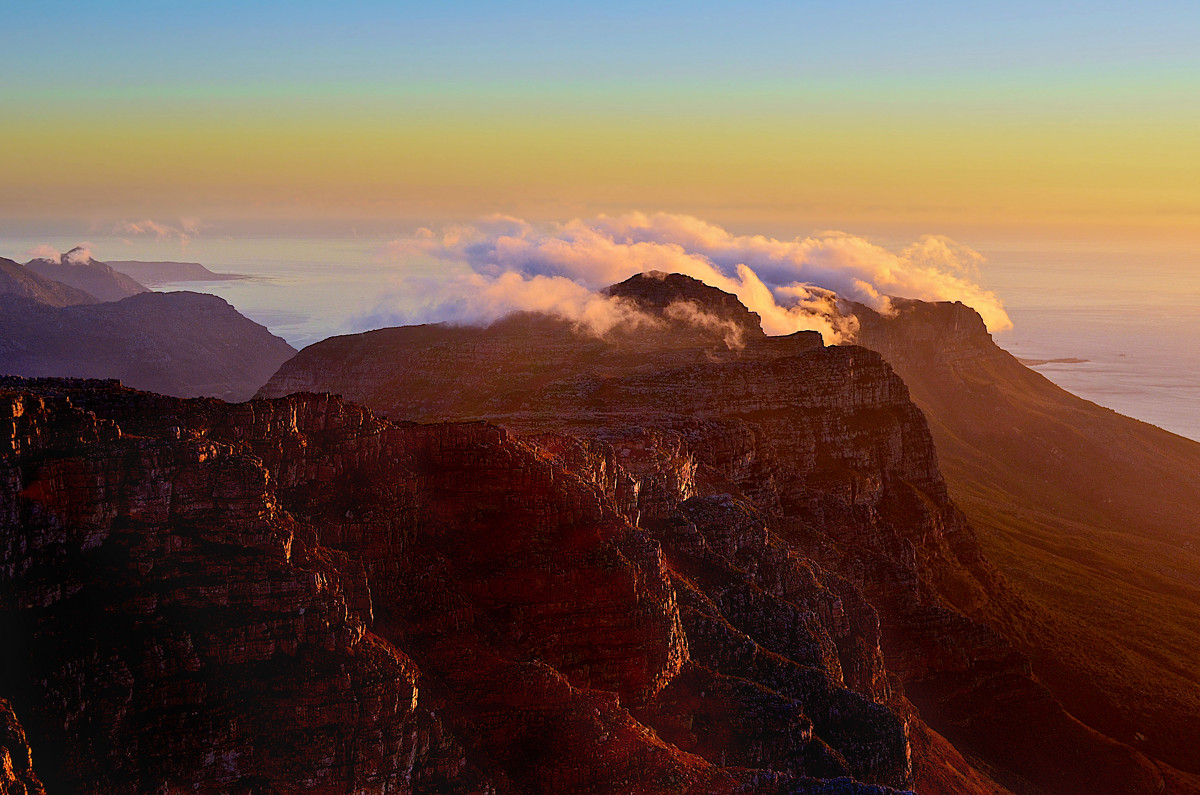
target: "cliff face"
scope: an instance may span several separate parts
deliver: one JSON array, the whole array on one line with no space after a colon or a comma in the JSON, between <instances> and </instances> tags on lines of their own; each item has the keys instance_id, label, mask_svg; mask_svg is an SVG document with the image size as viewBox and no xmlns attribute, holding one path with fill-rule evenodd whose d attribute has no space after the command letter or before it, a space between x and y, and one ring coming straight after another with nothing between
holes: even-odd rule
<instances>
[{"instance_id":1,"label":"cliff face","mask_svg":"<svg viewBox=\"0 0 1200 795\"><path fill-rule=\"evenodd\" d=\"M1194 774L1200 773L1200 696L1193 685L1200 677L1195 649L1200 646L1200 562L1194 536L1200 524L1200 445L1073 396L1024 366L994 343L976 312L960 304L907 301L889 318L859 306L860 343L881 352L904 378L916 403L927 413L945 474L955 499L978 529L989 557L1032 598L1025 611L985 611L986 618L1033 656L1035 671L1076 716L1106 734Z\"/></svg>"},{"instance_id":2,"label":"cliff face","mask_svg":"<svg viewBox=\"0 0 1200 795\"><path fill-rule=\"evenodd\" d=\"M399 426L330 396L307 395L238 405L137 393L111 383L9 379L0 384L0 616L8 642L0 653L0 685L26 727L37 771L53 790L131 792L147 789L268 792L490 791L509 792L883 792L856 782L905 785L911 776L905 718L895 707L884 665L876 613L854 584L801 556L774 534L751 503L734 496L681 500L690 452L658 456L644 444L643 472L677 473L644 490L609 442L556 436L522 439L485 422ZM650 528L635 524L641 502L655 494L665 517Z\"/></svg>"},{"instance_id":3,"label":"cliff face","mask_svg":"<svg viewBox=\"0 0 1200 795\"><path fill-rule=\"evenodd\" d=\"M28 376L53 376L117 378L132 386L180 396L212 396L230 400L247 400L268 375L295 352L286 342L245 317L219 297L181 291L177 293L144 293L119 301L77 306L54 307L16 296L0 295L0 373Z\"/></svg>"},{"instance_id":4,"label":"cliff face","mask_svg":"<svg viewBox=\"0 0 1200 795\"><path fill-rule=\"evenodd\" d=\"M724 565L712 557L694 561L687 537L709 538L688 511L727 498L732 507L722 523L740 527L744 512L757 517L775 543L852 588L878 615L882 665L867 661L841 666L844 683L904 716L919 708L921 720L914 760L919 786L964 791L981 784L948 780L944 734L1012 787L1053 792L1158 792L1164 779L1152 761L1075 721L1031 673L1029 661L1002 633L1040 621L1042 615L988 563L969 524L947 495L927 423L902 382L878 353L859 347L824 348L813 335L705 337L672 322L671 306L693 301L706 313L732 323L747 318L681 277L646 276L610 289L666 320L667 332L590 337L549 318L514 318L483 329L424 327L389 329L317 343L284 365L260 393L268 397L299 389L338 392L399 420L475 419L495 422L525 434L562 434L609 446L632 482L623 493L635 494L640 523L656 534L674 571ZM686 620L704 621L703 637L710 637L716 619L774 651L746 629L749 615L774 615L767 603L738 595L739 614L729 616L730 595L682 600ZM719 675L746 676L716 650L703 665ZM872 637L860 626L848 636L831 627L827 651L848 638ZM933 345L947 332L938 321L924 338ZM974 327L963 319L962 338L974 340ZM749 677L772 690L775 679ZM833 582L824 582L825 593L839 593Z\"/></svg>"}]
</instances>

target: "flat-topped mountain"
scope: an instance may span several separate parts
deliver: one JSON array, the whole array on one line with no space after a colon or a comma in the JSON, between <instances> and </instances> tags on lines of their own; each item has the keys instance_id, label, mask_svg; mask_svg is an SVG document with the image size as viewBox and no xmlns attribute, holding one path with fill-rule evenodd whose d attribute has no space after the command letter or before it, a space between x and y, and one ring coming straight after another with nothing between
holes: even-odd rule
<instances>
[{"instance_id":1,"label":"flat-topped mountain","mask_svg":"<svg viewBox=\"0 0 1200 795\"><path fill-rule=\"evenodd\" d=\"M697 317L744 321L750 314L733 297L680 276L647 275L609 289L611 293L654 310L665 325L596 337L552 317L514 316L485 328L426 326L382 330L315 343L284 365L259 394L270 397L301 390L337 392L400 421L488 420L525 434L563 434L612 447L621 466L639 481L639 523L667 539L681 505L695 497L750 505L774 539L856 584L879 615L883 670L891 695L881 700L897 713L909 715L916 785L923 792L993 791L998 783L1021 792L1197 792L1197 780L1147 755L1076 720L1030 670L1029 639L1056 619L1015 587L989 562L970 525L949 497L925 417L910 400L908 389L878 353L859 346L824 347L813 332L777 338L746 332L734 346L727 337L697 330L720 328ZM1063 669L1079 671L1079 655L1103 655L1103 649L1061 642ZM771 687L721 654L706 658L705 666ZM669 564L686 573L686 557L663 545ZM956 748L967 761L947 762Z\"/></svg>"},{"instance_id":2,"label":"flat-topped mountain","mask_svg":"<svg viewBox=\"0 0 1200 795\"><path fill-rule=\"evenodd\" d=\"M0 294L21 296L51 306L65 306L89 303L96 303L98 299L84 291L43 276L12 260L0 258Z\"/></svg>"},{"instance_id":3,"label":"flat-topped mountain","mask_svg":"<svg viewBox=\"0 0 1200 795\"><path fill-rule=\"evenodd\" d=\"M220 297L195 293L145 293L119 301L64 307L51 306L14 295L0 295L0 373L30 376L60 376L120 379L128 385L180 396L215 396L233 400L247 400L270 373L294 354L294 349L260 325L244 317Z\"/></svg>"},{"instance_id":4,"label":"flat-topped mountain","mask_svg":"<svg viewBox=\"0 0 1200 795\"><path fill-rule=\"evenodd\" d=\"M117 301L136 294L148 292L147 288L130 277L91 257L86 249L76 248L61 255L58 259L38 258L27 263L26 267L37 274L86 292L100 301Z\"/></svg>"},{"instance_id":5,"label":"flat-topped mountain","mask_svg":"<svg viewBox=\"0 0 1200 795\"><path fill-rule=\"evenodd\" d=\"M214 272L200 263L190 262L158 261L125 261L111 260L106 263L115 270L132 278L141 284L153 287L169 283L187 281L214 281L237 280L247 278L241 274Z\"/></svg>"}]
</instances>

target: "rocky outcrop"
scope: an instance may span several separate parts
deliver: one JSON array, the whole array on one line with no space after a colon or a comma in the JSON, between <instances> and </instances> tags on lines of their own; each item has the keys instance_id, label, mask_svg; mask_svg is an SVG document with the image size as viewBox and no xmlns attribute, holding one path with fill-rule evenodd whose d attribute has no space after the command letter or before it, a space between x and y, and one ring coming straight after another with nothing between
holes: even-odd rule
<instances>
[{"instance_id":1,"label":"rocky outcrop","mask_svg":"<svg viewBox=\"0 0 1200 795\"><path fill-rule=\"evenodd\" d=\"M0 258L0 294L18 296L51 306L57 307L98 302L96 298L82 290L46 278L11 260Z\"/></svg>"},{"instance_id":2,"label":"rocky outcrop","mask_svg":"<svg viewBox=\"0 0 1200 795\"><path fill-rule=\"evenodd\" d=\"M238 401L250 398L264 379L295 352L286 342L240 314L224 300L210 295L181 292L177 293L143 293L120 301L58 308L13 295L0 295L0 372L15 375L117 378L132 386L180 396L211 396Z\"/></svg>"},{"instance_id":3,"label":"rocky outcrop","mask_svg":"<svg viewBox=\"0 0 1200 795\"><path fill-rule=\"evenodd\" d=\"M27 269L45 278L64 284L93 296L100 301L117 301L130 296L148 292L147 288L125 274L115 270L105 263L95 260L85 248L75 248L55 259L45 258L33 259L25 265Z\"/></svg>"},{"instance_id":4,"label":"rocky outcrop","mask_svg":"<svg viewBox=\"0 0 1200 795\"><path fill-rule=\"evenodd\" d=\"M3 526L3 612L10 642L5 646L3 680L46 764L43 777L54 791L139 792L162 784L211 791L268 791L285 781L317 791L370 792L399 787L412 772L394 761L414 756L419 725L417 672L405 655L365 630L354 582L283 513L269 487L269 475L257 461L224 445L183 433L156 438L123 435L119 426L73 407L67 397L9 393L3 397L9 432L0 450L0 522Z\"/></svg>"},{"instance_id":5,"label":"rocky outcrop","mask_svg":"<svg viewBox=\"0 0 1200 795\"><path fill-rule=\"evenodd\" d=\"M0 579L0 617L17 641L0 651L0 689L18 708L51 789L131 792L159 786L218 791L404 792L885 792L862 782L905 784L910 774L905 722L888 704L875 614L852 584L801 558L769 535L750 506L738 501L691 500L649 528L630 521L638 510L633 478L608 442L554 437L525 440L489 423L395 424L326 394L234 405L133 392L110 382L0 381Z\"/></svg>"},{"instance_id":6,"label":"rocky outcrop","mask_svg":"<svg viewBox=\"0 0 1200 795\"><path fill-rule=\"evenodd\" d=\"M671 320L687 322L672 324L684 329L698 327L709 332L720 331L722 341L727 339L731 347L740 347L749 339L760 339L764 336L759 315L746 308L735 296L683 275L652 271L632 276L623 282L611 286L604 291L607 295L633 302L643 311ZM658 337L671 330L669 326L659 330Z\"/></svg>"},{"instance_id":7,"label":"rocky outcrop","mask_svg":"<svg viewBox=\"0 0 1200 795\"><path fill-rule=\"evenodd\" d=\"M32 750L29 746L24 730L17 717L10 702L0 698L0 795L45 795L45 790L33 768Z\"/></svg>"}]
</instances>

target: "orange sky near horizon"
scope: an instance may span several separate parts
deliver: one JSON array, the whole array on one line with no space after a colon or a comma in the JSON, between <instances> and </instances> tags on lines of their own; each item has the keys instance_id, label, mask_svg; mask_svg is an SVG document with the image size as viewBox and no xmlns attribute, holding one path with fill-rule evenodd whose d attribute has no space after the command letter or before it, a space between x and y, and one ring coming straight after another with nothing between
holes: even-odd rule
<instances>
[{"instance_id":1,"label":"orange sky near horizon","mask_svg":"<svg viewBox=\"0 0 1200 795\"><path fill-rule=\"evenodd\" d=\"M1200 6L1176 0L1151 0L1138 6L1023 0L997 4L856 2L851 4L690 2L575 4L461 2L453 4L219 2L181 6L115 0L102 4L44 2L12 8L0 60L0 231L17 234L22 226L107 229L126 221L199 219L214 231L270 223L304 233L316 224L387 227L468 220L496 212L542 221L639 211L686 213L744 231L791 236L829 227L879 237L942 233L973 243L1073 239L1189 247L1200 242Z\"/></svg>"},{"instance_id":2,"label":"orange sky near horizon","mask_svg":"<svg viewBox=\"0 0 1200 795\"><path fill-rule=\"evenodd\" d=\"M1091 123L1085 126L1065 120L852 117L735 119L493 115L473 119L352 116L300 118L245 111L239 115L93 119L84 125L57 118L0 120L0 168L5 184L0 210L8 219L57 217L110 221L197 216L214 223L232 219L455 220L499 212L535 219L558 219L633 209L682 211L726 224L804 224L864 231L897 229L1007 237L1154 238L1182 243L1200 242L1200 163L1193 124Z\"/></svg>"}]
</instances>

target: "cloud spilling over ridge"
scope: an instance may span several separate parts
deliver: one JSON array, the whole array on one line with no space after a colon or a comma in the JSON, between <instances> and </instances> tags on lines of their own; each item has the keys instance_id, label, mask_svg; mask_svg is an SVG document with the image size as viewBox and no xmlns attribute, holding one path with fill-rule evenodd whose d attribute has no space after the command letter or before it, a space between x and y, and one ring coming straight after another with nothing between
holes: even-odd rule
<instances>
[{"instance_id":1,"label":"cloud spilling over ridge","mask_svg":"<svg viewBox=\"0 0 1200 795\"><path fill-rule=\"evenodd\" d=\"M62 255L56 248L41 243L25 252L25 256L32 260L39 259L49 260L60 263Z\"/></svg>"},{"instance_id":2,"label":"cloud spilling over ridge","mask_svg":"<svg viewBox=\"0 0 1200 795\"><path fill-rule=\"evenodd\" d=\"M56 263L71 264L85 264L93 258L92 250L95 244L88 242L82 242L67 252L62 253L52 246L43 244L35 246L24 253L32 260L39 259L48 260Z\"/></svg>"},{"instance_id":3,"label":"cloud spilling over ridge","mask_svg":"<svg viewBox=\"0 0 1200 795\"><path fill-rule=\"evenodd\" d=\"M94 259L92 253L92 244L88 243L81 243L61 256L64 263L77 264L85 264Z\"/></svg>"},{"instance_id":4,"label":"cloud spilling over ridge","mask_svg":"<svg viewBox=\"0 0 1200 795\"><path fill-rule=\"evenodd\" d=\"M470 273L447 279L408 279L403 282L403 293L417 296L420 302L416 309L398 310L392 301L386 301L370 313L356 319L355 326L371 328L398 323L447 322L466 325L490 323L516 311L541 313L570 320L579 328L597 336L603 336L617 326L628 329L658 325L660 321L642 312L632 302L607 296L572 280L563 277L523 274L510 270L493 275Z\"/></svg>"},{"instance_id":5,"label":"cloud spilling over ridge","mask_svg":"<svg viewBox=\"0 0 1200 795\"><path fill-rule=\"evenodd\" d=\"M786 334L801 330L818 330L832 343L852 339L856 320L837 311L837 298L858 301L886 314L891 311L889 296L933 300L959 300L979 311L991 332L1012 327L1000 299L974 282L983 256L942 236L928 235L896 253L856 236L835 231L787 241L761 236L734 235L720 227L687 215L630 213L542 226L498 215L471 225L450 227L438 234L425 228L410 237L390 242L379 256L399 262L412 257L429 257L466 266L467 275L415 285L423 302L420 309L393 320L485 322L515 310L543 311L573 320L600 334L619 322L630 322L628 306L593 292L644 271L679 272L736 295L748 307L761 315L767 334Z\"/></svg>"}]
</instances>

